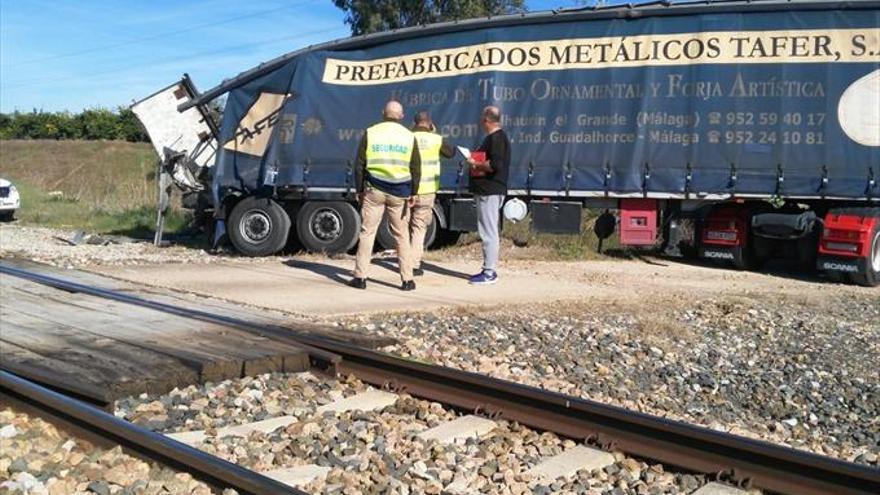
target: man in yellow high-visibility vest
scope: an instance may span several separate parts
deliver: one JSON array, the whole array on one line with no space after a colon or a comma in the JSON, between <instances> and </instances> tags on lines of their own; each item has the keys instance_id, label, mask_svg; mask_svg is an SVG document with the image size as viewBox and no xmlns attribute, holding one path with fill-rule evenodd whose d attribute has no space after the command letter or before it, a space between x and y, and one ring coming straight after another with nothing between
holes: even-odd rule
<instances>
[{"instance_id":1,"label":"man in yellow high-visibility vest","mask_svg":"<svg viewBox=\"0 0 880 495\"><path fill-rule=\"evenodd\" d=\"M356 288L365 289L376 233L387 209L390 229L396 242L401 280L401 290L415 290L410 252L409 223L410 211L420 182L421 164L419 151L414 134L400 123L404 117L403 107L398 101L389 101L384 108L382 121L368 128L362 138L358 149L356 169L356 184L361 211L362 221L354 273L349 285Z\"/></svg>"},{"instance_id":2,"label":"man in yellow high-visibility vest","mask_svg":"<svg viewBox=\"0 0 880 495\"><path fill-rule=\"evenodd\" d=\"M437 134L430 113L426 111L420 111L415 115L413 131L418 145L421 162L421 177L411 214L410 231L412 249L411 254L412 264L414 268L414 275L419 276L424 274L421 264L427 230L433 219L433 208L437 192L440 186L440 158L450 158L454 156L455 150L441 135Z\"/></svg>"}]
</instances>

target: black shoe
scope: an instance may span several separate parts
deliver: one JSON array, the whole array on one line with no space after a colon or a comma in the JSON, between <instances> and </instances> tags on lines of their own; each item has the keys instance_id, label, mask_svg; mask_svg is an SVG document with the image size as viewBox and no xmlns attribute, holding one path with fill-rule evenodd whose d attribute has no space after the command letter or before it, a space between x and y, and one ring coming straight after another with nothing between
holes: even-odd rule
<instances>
[{"instance_id":1,"label":"black shoe","mask_svg":"<svg viewBox=\"0 0 880 495\"><path fill-rule=\"evenodd\" d=\"M424 274L424 270L421 268L415 268L413 271L413 275L416 276L423 276Z\"/></svg>"},{"instance_id":2,"label":"black shoe","mask_svg":"<svg viewBox=\"0 0 880 495\"><path fill-rule=\"evenodd\" d=\"M410 280L411 281L406 281L401 284L400 290L405 291L412 291L416 289L416 286L414 281Z\"/></svg>"},{"instance_id":3,"label":"black shoe","mask_svg":"<svg viewBox=\"0 0 880 495\"><path fill-rule=\"evenodd\" d=\"M348 283L349 286L354 288L361 289L366 289L367 284L366 283L366 279L362 278L352 278Z\"/></svg>"}]
</instances>

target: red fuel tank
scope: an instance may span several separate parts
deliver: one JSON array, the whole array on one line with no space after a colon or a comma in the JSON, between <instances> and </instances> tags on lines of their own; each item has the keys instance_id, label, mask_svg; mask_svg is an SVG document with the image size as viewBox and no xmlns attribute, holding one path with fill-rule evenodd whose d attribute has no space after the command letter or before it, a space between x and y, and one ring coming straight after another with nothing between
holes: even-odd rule
<instances>
[{"instance_id":1,"label":"red fuel tank","mask_svg":"<svg viewBox=\"0 0 880 495\"><path fill-rule=\"evenodd\" d=\"M657 238L658 228L658 216L657 201L653 199L621 199L619 204L620 212L620 244L625 245L633 245L642 246L654 244Z\"/></svg>"}]
</instances>

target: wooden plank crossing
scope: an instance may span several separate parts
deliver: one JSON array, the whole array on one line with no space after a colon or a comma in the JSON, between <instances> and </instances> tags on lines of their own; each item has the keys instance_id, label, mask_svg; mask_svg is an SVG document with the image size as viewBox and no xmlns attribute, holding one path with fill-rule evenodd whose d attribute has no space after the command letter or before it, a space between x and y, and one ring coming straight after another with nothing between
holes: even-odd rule
<instances>
[{"instance_id":1,"label":"wooden plank crossing","mask_svg":"<svg viewBox=\"0 0 880 495\"><path fill-rule=\"evenodd\" d=\"M0 260L0 263L70 280L83 284L99 286L106 289L127 293L158 302L175 305L181 305L227 317L236 318L263 325L272 325L282 328L289 328L297 332L327 337L369 348L378 348L399 343L395 338L356 332L342 328L336 328L300 319L293 318L288 314L275 310L265 308L248 306L238 303L216 298L186 293L159 287L140 285L101 274L78 270L66 270L39 263L22 260Z\"/></svg>"},{"instance_id":2,"label":"wooden plank crossing","mask_svg":"<svg viewBox=\"0 0 880 495\"><path fill-rule=\"evenodd\" d=\"M71 293L8 275L0 276L0 366L31 370L44 376L58 376L69 382L81 384L86 388L106 391L107 397L116 398L145 392L162 393L177 387L275 371L299 372L309 368L309 356L297 346L230 327L198 321L132 305L78 293ZM137 291L136 287L91 274L42 267L50 274L79 281L117 290ZM168 303L181 304L186 302L164 293Z\"/></svg>"}]
</instances>

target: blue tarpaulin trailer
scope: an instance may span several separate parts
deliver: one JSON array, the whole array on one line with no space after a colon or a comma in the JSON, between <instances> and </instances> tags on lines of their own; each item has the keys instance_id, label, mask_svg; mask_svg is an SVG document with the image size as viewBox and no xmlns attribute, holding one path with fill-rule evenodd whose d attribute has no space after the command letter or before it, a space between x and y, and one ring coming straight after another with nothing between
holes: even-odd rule
<instances>
[{"instance_id":1,"label":"blue tarpaulin trailer","mask_svg":"<svg viewBox=\"0 0 880 495\"><path fill-rule=\"evenodd\" d=\"M177 111L197 110L223 94L227 97L221 125L212 134L210 182L215 218L225 219L233 245L249 254L267 254L283 247L287 232L263 242L247 224L265 229L267 222L291 228L309 250L349 250L356 241L358 218L352 205L356 148L364 129L378 120L382 105L391 98L402 102L408 114L430 110L439 131L451 142L471 149L480 143L479 114L486 105L500 106L513 149L508 199L528 202L534 229L553 232L580 228L582 206L619 210L621 239L626 245L671 241L678 220L696 219L696 237L692 243L702 255L745 267L772 256L792 252L827 270L875 280L880 269L877 205L880 194L880 2L768 2L649 3L640 5L568 10L447 23L334 41L284 55L199 94L191 87L177 102ZM467 193L467 173L456 159L444 162L432 241L448 241L470 226L474 218ZM852 216L868 220L858 224L861 242L853 247L818 242L823 225L832 221L843 231ZM253 204L275 202L288 220L256 211Z\"/></svg>"}]
</instances>

